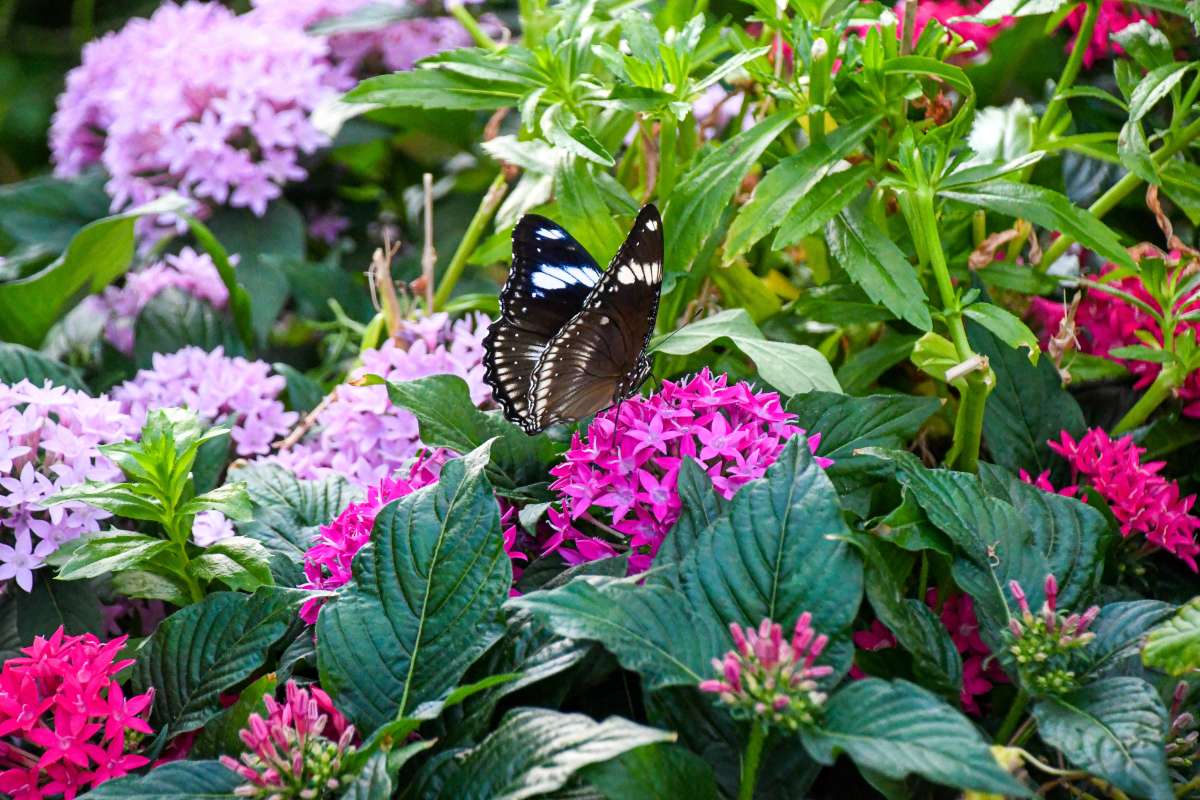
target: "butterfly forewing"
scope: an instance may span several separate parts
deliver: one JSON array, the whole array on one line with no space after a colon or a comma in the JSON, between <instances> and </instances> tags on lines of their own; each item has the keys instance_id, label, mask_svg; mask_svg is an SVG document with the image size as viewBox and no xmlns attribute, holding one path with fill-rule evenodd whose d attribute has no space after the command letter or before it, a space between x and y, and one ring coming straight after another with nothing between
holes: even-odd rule
<instances>
[{"instance_id":1,"label":"butterfly forewing","mask_svg":"<svg viewBox=\"0 0 1200 800\"><path fill-rule=\"evenodd\" d=\"M655 325L662 279L663 248L662 223L656 208L648 204L638 216L629 235L579 311L552 337L533 371L526 406L531 429L539 430L556 422L577 419L602 410L635 392L645 376L644 353Z\"/></svg>"},{"instance_id":2,"label":"butterfly forewing","mask_svg":"<svg viewBox=\"0 0 1200 800\"><path fill-rule=\"evenodd\" d=\"M599 283L603 273L592 257L564 228L539 215L525 215L514 229L512 269L500 295L500 317L493 323L485 340L485 377L507 418L529 429L527 398L533 370L550 341L582 308L593 288Z\"/></svg>"}]
</instances>

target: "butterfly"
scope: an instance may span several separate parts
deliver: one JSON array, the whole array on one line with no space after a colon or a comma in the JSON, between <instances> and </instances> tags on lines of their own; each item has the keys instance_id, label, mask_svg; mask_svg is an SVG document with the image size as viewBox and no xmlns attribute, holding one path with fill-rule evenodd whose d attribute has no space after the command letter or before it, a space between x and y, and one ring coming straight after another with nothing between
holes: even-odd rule
<instances>
[{"instance_id":1,"label":"butterfly","mask_svg":"<svg viewBox=\"0 0 1200 800\"><path fill-rule=\"evenodd\" d=\"M601 270L588 251L560 225L540 215L526 214L514 228L512 268L500 295L500 315L491 325L484 341L485 379L507 418L532 435L555 423L577 420L615 405L635 394L651 372L646 350L656 321L662 279L663 237L661 216L654 204L642 207L629 233L606 270Z\"/></svg>"}]
</instances>

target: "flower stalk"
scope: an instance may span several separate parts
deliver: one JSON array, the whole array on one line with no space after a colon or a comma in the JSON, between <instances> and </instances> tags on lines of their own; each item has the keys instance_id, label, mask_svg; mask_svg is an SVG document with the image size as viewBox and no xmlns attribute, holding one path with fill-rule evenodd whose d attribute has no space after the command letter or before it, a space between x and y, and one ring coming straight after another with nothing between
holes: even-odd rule
<instances>
[{"instance_id":1,"label":"flower stalk","mask_svg":"<svg viewBox=\"0 0 1200 800\"><path fill-rule=\"evenodd\" d=\"M474 251L507 192L508 185L503 171L500 171L493 180L468 226L437 288L433 301L434 310L442 310L449 299L466 266L468 258Z\"/></svg>"}]
</instances>

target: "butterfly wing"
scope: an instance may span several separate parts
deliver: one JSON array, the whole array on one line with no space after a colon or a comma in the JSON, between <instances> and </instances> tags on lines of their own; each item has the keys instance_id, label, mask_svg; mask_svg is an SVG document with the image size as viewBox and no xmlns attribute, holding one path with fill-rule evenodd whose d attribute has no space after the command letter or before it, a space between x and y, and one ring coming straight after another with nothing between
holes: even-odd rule
<instances>
[{"instance_id":1,"label":"butterfly wing","mask_svg":"<svg viewBox=\"0 0 1200 800\"><path fill-rule=\"evenodd\" d=\"M646 205L639 214L629 234L602 277L585 300L583 306L551 340L534 369L526 405L533 430L540 430L557 422L578 419L597 412L635 393L650 372L645 350L655 325L662 281L663 243L661 216L653 205Z\"/></svg>"},{"instance_id":2,"label":"butterfly wing","mask_svg":"<svg viewBox=\"0 0 1200 800\"><path fill-rule=\"evenodd\" d=\"M485 379L508 419L528 428L527 398L532 372L549 342L568 321L581 310L590 293L604 274L588 252L563 228L545 217L530 214L523 217L513 231L513 257L511 270L500 295L500 316L493 322L485 339Z\"/></svg>"}]
</instances>

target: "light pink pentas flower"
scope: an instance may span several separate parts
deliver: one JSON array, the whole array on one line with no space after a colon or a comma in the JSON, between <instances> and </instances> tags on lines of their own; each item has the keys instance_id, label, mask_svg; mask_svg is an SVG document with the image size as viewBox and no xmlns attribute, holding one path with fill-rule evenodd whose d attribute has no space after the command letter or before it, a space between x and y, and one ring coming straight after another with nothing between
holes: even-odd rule
<instances>
[{"instance_id":1,"label":"light pink pentas flower","mask_svg":"<svg viewBox=\"0 0 1200 800\"><path fill-rule=\"evenodd\" d=\"M84 46L81 65L69 73L52 122L50 142L57 173L68 177L99 161L110 176L107 186L114 210L151 200L175 189L198 202L200 207L223 206L245 207L262 216L268 203L281 195L283 185L307 177L301 159L329 142L311 122L309 113L336 93L329 80L325 43L296 28L274 24L251 15L239 16L218 3L192 2L162 4L149 19L132 19L120 31L108 34Z\"/></svg>"},{"instance_id":2,"label":"light pink pentas flower","mask_svg":"<svg viewBox=\"0 0 1200 800\"><path fill-rule=\"evenodd\" d=\"M34 573L45 565L45 559L64 543L100 529L100 522L111 514L83 503L66 503L46 508L40 502L63 489L87 480L122 481L123 472L97 449L101 445L123 441L139 429L116 402L104 396L93 398L83 392L54 386L48 380L41 388L25 380L13 385L0 383L0 589L14 583L26 592L33 588Z\"/></svg>"},{"instance_id":3,"label":"light pink pentas flower","mask_svg":"<svg viewBox=\"0 0 1200 800\"><path fill-rule=\"evenodd\" d=\"M484 381L483 344L489 322L486 316L478 315L452 322L447 314L441 313L402 322L397 335L378 348L361 353L361 366L334 390L332 399L318 412L312 433L302 441L267 458L310 480L339 474L362 487L376 484L407 464L421 449L417 420L409 411L391 405L385 386L354 386L352 381L367 374L377 374L391 381L407 381L439 374L454 374L466 380L472 401L481 407L490 402L491 392Z\"/></svg>"},{"instance_id":4,"label":"light pink pentas flower","mask_svg":"<svg viewBox=\"0 0 1200 800\"><path fill-rule=\"evenodd\" d=\"M187 247L176 255L168 255L162 260L135 272L128 273L120 286L109 286L102 294L88 298L92 312L105 317L104 338L115 348L126 355L132 355L134 346L134 327L138 315L147 304L162 291L172 287L205 301L218 310L224 309L228 301L228 290L210 256Z\"/></svg>"},{"instance_id":5,"label":"light pink pentas flower","mask_svg":"<svg viewBox=\"0 0 1200 800\"><path fill-rule=\"evenodd\" d=\"M1197 500L1195 495L1182 496L1178 484L1159 474L1165 462L1142 462L1141 457L1146 449L1137 447L1130 434L1115 440L1101 428L1092 428L1077 441L1066 431L1061 431L1059 441L1050 440L1049 446L1071 465L1075 481L1093 489L1107 502L1125 538L1137 533L1143 534L1149 544L1174 554L1195 571L1200 545L1196 541L1196 533L1200 528L1200 518L1189 513ZM1069 486L1057 491L1050 481L1048 471L1034 478L1022 469L1021 478L1047 491L1073 496L1081 490L1081 486Z\"/></svg>"},{"instance_id":6,"label":"light pink pentas flower","mask_svg":"<svg viewBox=\"0 0 1200 800\"><path fill-rule=\"evenodd\" d=\"M1162 364L1145 361L1121 359L1111 355L1110 351L1119 347L1145 344L1141 337L1147 335L1162 344L1163 336L1154 318L1120 298L1102 291L1087 290L1077 308L1074 317L1077 346L1080 352L1099 356L1123 365L1136 377L1135 388L1143 389L1151 384L1162 369ZM1035 297L1029 314L1041 326L1044 347L1049 338L1058 332L1066 313L1063 303ZM1188 375L1183 384L1174 393L1183 403L1182 411L1185 416L1200 418L1200 370ZM1156 303L1136 275L1105 283L1125 292L1154 307ZM1176 311L1195 309L1200 300L1200 289L1183 299ZM1200 336L1200 323L1189 322L1180 324L1176 331L1177 337L1190 329ZM1101 278L1117 268L1111 262L1103 268Z\"/></svg>"},{"instance_id":7,"label":"light pink pentas flower","mask_svg":"<svg viewBox=\"0 0 1200 800\"><path fill-rule=\"evenodd\" d=\"M128 637L122 636L104 643L91 634L66 636L61 626L50 638L36 637L31 646L22 649L23 656L8 659L0 670L0 791L14 800L36 800L61 796L66 800L148 763L148 758L126 752L144 736L154 732L145 719L153 698L153 690L128 697L115 676L135 662L131 659L116 659Z\"/></svg>"},{"instance_id":8,"label":"light pink pentas flower","mask_svg":"<svg viewBox=\"0 0 1200 800\"><path fill-rule=\"evenodd\" d=\"M286 378L273 374L267 362L226 356L221 346L209 352L193 345L171 354L154 354L151 368L140 370L134 378L116 387L111 394L140 429L150 411L170 407L185 407L193 411L207 424L233 418L231 437L240 456L267 454L273 440L285 435L298 418L297 413L286 411L279 397L286 387Z\"/></svg>"},{"instance_id":9,"label":"light pink pentas flower","mask_svg":"<svg viewBox=\"0 0 1200 800\"><path fill-rule=\"evenodd\" d=\"M448 16L419 16L425 4L409 0L259 0L254 0L254 8L250 15L275 26L301 30L310 29L318 23L338 18L349 17L368 8L379 11L394 9L411 17L380 25L332 33L321 38L327 43L334 84L341 89L351 88L357 78L410 69L416 61L442 51L471 46L474 40L455 18ZM484 28L498 33L499 23L485 18L482 22Z\"/></svg>"},{"instance_id":10,"label":"light pink pentas flower","mask_svg":"<svg viewBox=\"0 0 1200 800\"><path fill-rule=\"evenodd\" d=\"M238 734L246 748L239 760L227 755L220 756L220 762L245 780L234 792L238 797L305 800L339 796L358 775L349 773L347 761L354 753L355 729L334 706L330 697L316 685L303 689L290 679L285 688L286 698L282 704L269 695L263 698L267 713L265 718L257 712L250 714L247 726Z\"/></svg>"},{"instance_id":11,"label":"light pink pentas flower","mask_svg":"<svg viewBox=\"0 0 1200 800\"><path fill-rule=\"evenodd\" d=\"M351 503L330 523L321 527L304 557L304 571L308 581L300 588L331 591L346 584L352 577L351 567L354 556L368 543L377 513L388 503L437 482L441 468L451 454L442 450L418 458L403 475L384 479L369 488L365 501ZM529 560L518 548L517 507L500 499L500 519L505 551L513 562L514 580L522 573L517 563ZM318 597L307 600L301 607L300 616L306 623L315 624L325 598Z\"/></svg>"},{"instance_id":12,"label":"light pink pentas flower","mask_svg":"<svg viewBox=\"0 0 1200 800\"><path fill-rule=\"evenodd\" d=\"M1153 13L1143 11L1135 5L1118 0L1104 0L1100 4L1095 28L1083 56L1084 67L1090 69L1096 61L1123 55L1124 51L1112 36L1140 20L1145 20L1152 24L1156 24L1156 19ZM1064 23L1072 30L1072 46L1081 29L1085 14L1085 8L1081 3L1067 17Z\"/></svg>"},{"instance_id":13,"label":"light pink pentas flower","mask_svg":"<svg viewBox=\"0 0 1200 800\"><path fill-rule=\"evenodd\" d=\"M617 545L629 544L631 573L647 570L662 540L680 515L681 503L677 490L678 472L685 457L697 459L704 466L716 490L728 500L746 483L763 475L792 436L804 434L773 392L756 392L747 381L728 385L726 374L715 376L706 368L693 378L678 382L664 381L660 390L647 397L636 396L595 416L583 435L575 434L563 462L550 470L555 479L550 488L558 494L559 507L547 511L554 534L545 543L544 552L558 552L567 562L576 563L617 555ZM819 434L808 437L808 447L815 453L820 441ZM818 456L821 467L833 463Z\"/></svg>"},{"instance_id":14,"label":"light pink pentas flower","mask_svg":"<svg viewBox=\"0 0 1200 800\"><path fill-rule=\"evenodd\" d=\"M792 732L816 722L827 695L820 690L817 681L832 674L832 667L814 664L828 643L828 637L813 630L811 613L805 611L796 621L790 640L784 639L781 625L764 618L757 630L730 623L729 630L736 646L721 659L713 659L712 664L719 677L701 682L700 691L715 693L735 718L760 720Z\"/></svg>"}]
</instances>

